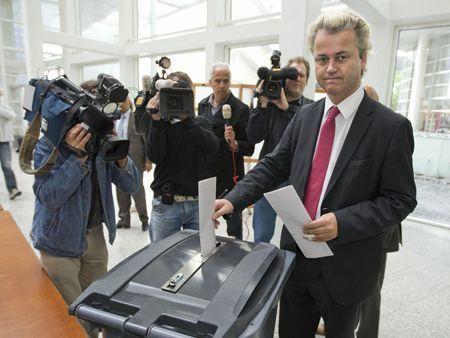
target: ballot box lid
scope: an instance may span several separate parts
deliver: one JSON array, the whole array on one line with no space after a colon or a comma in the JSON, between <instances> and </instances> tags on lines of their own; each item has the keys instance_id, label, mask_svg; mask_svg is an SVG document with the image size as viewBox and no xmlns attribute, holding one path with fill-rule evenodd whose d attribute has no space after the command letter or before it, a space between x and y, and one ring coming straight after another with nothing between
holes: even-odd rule
<instances>
[{"instance_id":1,"label":"ballot box lid","mask_svg":"<svg viewBox=\"0 0 450 338\"><path fill-rule=\"evenodd\" d=\"M217 237L217 248L207 257L201 257L199 235L197 231L183 230L161 241L148 245L120 263L91 285L69 308L69 312L80 318L138 336L149 337L150 330L169 330L190 336L238 337L252 321L261 319L268 315L263 313L276 306L282 289L292 269L295 254L277 248L273 245L266 243L258 244L221 237Z\"/></svg>"}]
</instances>

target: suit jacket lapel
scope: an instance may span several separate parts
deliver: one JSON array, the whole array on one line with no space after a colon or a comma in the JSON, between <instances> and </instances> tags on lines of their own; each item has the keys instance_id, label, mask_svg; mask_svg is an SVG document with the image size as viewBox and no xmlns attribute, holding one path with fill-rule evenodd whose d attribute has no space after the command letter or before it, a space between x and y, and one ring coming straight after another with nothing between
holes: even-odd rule
<instances>
[{"instance_id":1,"label":"suit jacket lapel","mask_svg":"<svg viewBox=\"0 0 450 338\"><path fill-rule=\"evenodd\" d=\"M371 122L372 119L371 114L373 110L371 103L366 94L363 99L355 114L355 116L344 143L331 176L324 198L325 199L341 175L345 167L359 144Z\"/></svg>"}]
</instances>

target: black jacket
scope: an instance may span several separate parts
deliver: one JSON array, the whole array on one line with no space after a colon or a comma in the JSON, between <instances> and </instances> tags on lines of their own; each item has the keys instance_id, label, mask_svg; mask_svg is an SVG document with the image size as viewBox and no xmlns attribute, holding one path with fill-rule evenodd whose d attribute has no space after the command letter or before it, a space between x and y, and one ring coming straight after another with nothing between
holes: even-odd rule
<instances>
[{"instance_id":1,"label":"black jacket","mask_svg":"<svg viewBox=\"0 0 450 338\"><path fill-rule=\"evenodd\" d=\"M220 144L219 150L214 154L208 156L208 170L213 176L217 176L218 180L218 194L222 193L224 188L231 189L234 185L232 181L233 171L233 161L232 154L224 137L225 123L220 109L215 115L212 114L208 96L199 102L198 109L198 115L203 117L209 120L212 126L214 133L219 140ZM236 168L238 179L242 179L244 175L244 163L243 156L252 156L254 149L254 145L247 139L246 129L249 117L249 107L230 93L228 100L224 103L231 105L232 114L231 123L235 133L235 138L238 143L238 150L235 157Z\"/></svg>"},{"instance_id":2,"label":"black jacket","mask_svg":"<svg viewBox=\"0 0 450 338\"><path fill-rule=\"evenodd\" d=\"M335 256L314 259L310 264L318 264L323 274L327 290L338 304L355 304L372 295L376 290L379 278L381 262L386 250L386 237L391 236L392 231L416 206L416 190L412 162L414 143L412 128L409 120L370 98L365 94L355 116L331 176L321 207L321 214L334 212L338 225L338 238L328 242ZM288 179L295 188L301 199L303 199L323 114L325 100L323 99L304 107L295 115L274 152L265 156L226 197L234 206L237 211L259 199L263 192L269 191ZM305 260L288 231L284 227L281 239L281 248L298 252L298 259Z\"/></svg>"},{"instance_id":3,"label":"black jacket","mask_svg":"<svg viewBox=\"0 0 450 338\"><path fill-rule=\"evenodd\" d=\"M259 155L259 160L267 154L273 151L280 140L289 123L298 110L299 110L305 105L314 102L314 101L302 96L298 101L289 102L289 108L285 111L281 110L275 104L271 103L265 108L258 106L252 110L247 127L247 133L249 141L255 144L264 141L263 146Z\"/></svg>"},{"instance_id":4,"label":"black jacket","mask_svg":"<svg viewBox=\"0 0 450 338\"><path fill-rule=\"evenodd\" d=\"M174 183L174 192L181 195L198 196L198 181L210 177L207 171L206 164L206 159L208 155L215 154L219 147L219 142L214 134L208 121L203 118L199 117L195 119L189 118L174 124L164 121L151 121L150 128L147 137L147 142L146 147L147 157L156 165L154 175L154 180L151 185L152 190L157 194L161 194L161 188L164 183L169 182Z\"/></svg>"}]
</instances>

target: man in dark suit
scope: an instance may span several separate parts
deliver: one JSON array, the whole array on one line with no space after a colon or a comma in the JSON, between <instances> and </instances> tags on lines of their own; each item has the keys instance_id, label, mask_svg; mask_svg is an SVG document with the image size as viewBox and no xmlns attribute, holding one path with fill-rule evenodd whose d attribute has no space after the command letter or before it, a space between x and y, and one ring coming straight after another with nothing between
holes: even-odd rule
<instances>
[{"instance_id":1,"label":"man in dark suit","mask_svg":"<svg viewBox=\"0 0 450 338\"><path fill-rule=\"evenodd\" d=\"M214 132L220 142L220 146L219 151L212 155L208 156L208 172L212 175L217 177L217 195L222 194L225 189L231 190L237 182L244 177L244 156L251 156L254 150L254 145L248 140L246 130L247 125L249 118L249 107L233 95L230 90L231 80L231 73L227 64L223 63L217 63L212 66L209 80L213 93L199 102L198 109L198 115L207 119L211 124ZM241 213L233 213L227 221L227 234L238 239L242 239L242 217ZM222 115L222 107L227 103L231 108L231 117L227 122Z\"/></svg>"},{"instance_id":2,"label":"man in dark suit","mask_svg":"<svg viewBox=\"0 0 450 338\"><path fill-rule=\"evenodd\" d=\"M128 96L126 101L120 104L120 108L122 112L122 118L116 121L116 129L119 135L128 138L130 142L129 149L129 156L134 162L141 176L141 185L139 191L131 195L117 188L116 190L119 209L119 220L117 224L117 228L130 228L130 216L131 198L132 196L141 222L141 227L142 231L147 231L149 218L148 217L146 204L145 189L142 182L143 174L144 170L148 172L152 169L152 163L146 158L145 147L145 136L136 133L133 115L134 107L132 101Z\"/></svg>"},{"instance_id":3,"label":"man in dark suit","mask_svg":"<svg viewBox=\"0 0 450 338\"><path fill-rule=\"evenodd\" d=\"M411 124L407 119L368 97L361 86L361 78L365 69L367 54L370 49L370 30L365 21L352 11L327 11L311 26L308 38L309 47L314 56L317 81L327 94L326 98L306 106L294 117L276 149L265 157L224 199L216 201L214 219L232 211L240 210L288 178L297 191L313 221L298 228L306 237L319 242L327 242L335 255L316 259L306 259L285 227L282 233L281 248L297 252L296 265L281 297L279 337L314 337L320 317L324 318L327 337L354 337L361 302L375 293L386 252L386 237L416 206L416 193L412 163L412 156L414 145Z\"/></svg>"}]
</instances>

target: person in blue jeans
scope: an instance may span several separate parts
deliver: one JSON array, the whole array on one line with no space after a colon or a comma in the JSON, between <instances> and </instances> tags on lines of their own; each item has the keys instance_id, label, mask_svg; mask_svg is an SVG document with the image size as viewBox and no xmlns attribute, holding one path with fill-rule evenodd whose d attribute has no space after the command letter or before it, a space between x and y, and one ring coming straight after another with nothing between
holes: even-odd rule
<instances>
[{"instance_id":1,"label":"person in blue jeans","mask_svg":"<svg viewBox=\"0 0 450 338\"><path fill-rule=\"evenodd\" d=\"M279 100L274 100L262 95L259 96L257 107L251 112L246 131L249 141L255 144L259 142L264 141L259 157L260 160L267 154L272 152L279 142L290 121L299 110L305 105L314 102L303 96L303 91L307 83L310 72L310 66L308 62L305 58L299 56L288 60L286 67L293 67L297 69L298 75L296 79L287 79ZM255 243L269 242L273 236L275 227L276 213L264 197L263 197L254 204L253 226ZM261 92L263 80L255 91ZM279 187L287 185L285 183Z\"/></svg>"},{"instance_id":2,"label":"person in blue jeans","mask_svg":"<svg viewBox=\"0 0 450 338\"><path fill-rule=\"evenodd\" d=\"M207 168L207 156L215 154L219 148L219 141L207 120L200 116L195 118L183 115L168 119L162 119L162 115L159 109L159 91L148 103L147 110L151 117L151 123L147 135L146 151L148 159L155 164L154 181L150 184L154 194L149 230L150 238L153 243L161 240L182 229L199 229L198 200L198 181L210 177ZM175 81L188 88L192 89L192 82L187 74L180 72L176 72L169 75L169 79Z\"/></svg>"},{"instance_id":3,"label":"person in blue jeans","mask_svg":"<svg viewBox=\"0 0 450 338\"><path fill-rule=\"evenodd\" d=\"M84 155L85 147L91 136L79 123L67 132L64 142L58 146L59 155L55 164L49 173L36 176L33 188L36 198L31 237L34 248L40 251L42 265L69 306L90 284L107 271L108 253L103 231L103 223L106 227L111 245L116 237L116 227L114 205L111 182L126 192L133 193L140 189L140 176L134 162L128 157L112 162L107 161L99 154ZM53 146L45 135L36 144L34 155L34 165L39 168L51 154ZM97 337L96 329L84 322L83 323L90 337ZM69 149L80 150L79 154Z\"/></svg>"},{"instance_id":4,"label":"person in blue jeans","mask_svg":"<svg viewBox=\"0 0 450 338\"><path fill-rule=\"evenodd\" d=\"M3 103L2 93L0 90L0 161L10 199L14 199L18 196L21 195L21 191L17 187L17 183L16 178L11 165L11 142L13 138L11 122L16 116L15 112L8 106Z\"/></svg>"}]
</instances>

